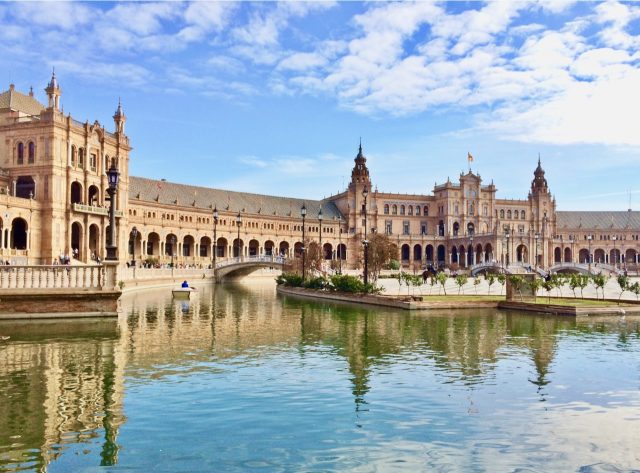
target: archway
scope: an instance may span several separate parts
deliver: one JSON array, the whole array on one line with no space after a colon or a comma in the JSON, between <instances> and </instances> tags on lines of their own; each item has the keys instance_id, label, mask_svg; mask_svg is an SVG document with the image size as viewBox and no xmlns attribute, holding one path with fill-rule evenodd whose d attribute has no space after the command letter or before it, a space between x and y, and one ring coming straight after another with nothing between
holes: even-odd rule
<instances>
[{"instance_id":1,"label":"archway","mask_svg":"<svg viewBox=\"0 0 640 473\"><path fill-rule=\"evenodd\" d=\"M432 245L427 245L425 249L425 258L428 264L429 263L433 263L434 260L433 255L434 249Z\"/></svg>"},{"instance_id":2,"label":"archway","mask_svg":"<svg viewBox=\"0 0 640 473\"><path fill-rule=\"evenodd\" d=\"M474 250L474 254L473 258L474 260L474 264L478 264L484 261L486 261L484 257L483 250L483 248L481 244L477 244L476 248Z\"/></svg>"},{"instance_id":3,"label":"archway","mask_svg":"<svg viewBox=\"0 0 640 473\"><path fill-rule=\"evenodd\" d=\"M226 238L223 237L219 238L218 237L216 249L217 250L216 257L218 258L223 257L221 258L227 257L228 252L227 249L228 245L228 241Z\"/></svg>"},{"instance_id":4,"label":"archway","mask_svg":"<svg viewBox=\"0 0 640 473\"><path fill-rule=\"evenodd\" d=\"M554 262L556 263L560 263L561 261L561 249L558 247L557 246L554 250Z\"/></svg>"},{"instance_id":5,"label":"archway","mask_svg":"<svg viewBox=\"0 0 640 473\"><path fill-rule=\"evenodd\" d=\"M279 245L279 255L283 257L289 257L289 243L285 241L281 241Z\"/></svg>"},{"instance_id":6,"label":"archway","mask_svg":"<svg viewBox=\"0 0 640 473\"><path fill-rule=\"evenodd\" d=\"M73 222L71 226L71 248L73 257L77 259L81 259L83 255L82 254L82 225L78 222Z\"/></svg>"},{"instance_id":7,"label":"archway","mask_svg":"<svg viewBox=\"0 0 640 473\"><path fill-rule=\"evenodd\" d=\"M244 246L244 243L242 239L235 238L232 243L233 258L234 257L238 257L242 255Z\"/></svg>"},{"instance_id":8,"label":"archway","mask_svg":"<svg viewBox=\"0 0 640 473\"><path fill-rule=\"evenodd\" d=\"M467 234L470 236L474 235L475 231L475 227L473 223L471 223L471 222L467 224Z\"/></svg>"},{"instance_id":9,"label":"archway","mask_svg":"<svg viewBox=\"0 0 640 473\"><path fill-rule=\"evenodd\" d=\"M346 260L346 245L344 244L339 244L337 247L337 258L341 260Z\"/></svg>"},{"instance_id":10,"label":"archway","mask_svg":"<svg viewBox=\"0 0 640 473\"><path fill-rule=\"evenodd\" d=\"M438 226L438 235L440 236L444 236L445 230L445 228L443 220L440 220Z\"/></svg>"},{"instance_id":11,"label":"archway","mask_svg":"<svg viewBox=\"0 0 640 473\"><path fill-rule=\"evenodd\" d=\"M97 186L93 185L91 185L88 190L88 204L92 206L98 206L99 204L99 190Z\"/></svg>"},{"instance_id":12,"label":"archway","mask_svg":"<svg viewBox=\"0 0 640 473\"><path fill-rule=\"evenodd\" d=\"M594 257L593 262L598 263L604 263L605 261L605 253L603 249L597 248L594 252L593 259Z\"/></svg>"},{"instance_id":13,"label":"archway","mask_svg":"<svg viewBox=\"0 0 640 473\"><path fill-rule=\"evenodd\" d=\"M446 260L445 259L446 253L445 246L443 245L438 245L437 250L437 256L438 264L444 264Z\"/></svg>"},{"instance_id":14,"label":"archway","mask_svg":"<svg viewBox=\"0 0 640 473\"><path fill-rule=\"evenodd\" d=\"M249 256L258 256L259 254L259 243L257 240L253 239L249 241Z\"/></svg>"},{"instance_id":15,"label":"archway","mask_svg":"<svg viewBox=\"0 0 640 473\"><path fill-rule=\"evenodd\" d=\"M209 258L210 253L209 249L211 245L211 238L207 236L203 236L200 240L199 245L199 256L202 258Z\"/></svg>"},{"instance_id":16,"label":"archway","mask_svg":"<svg viewBox=\"0 0 640 473\"><path fill-rule=\"evenodd\" d=\"M333 252L333 248L331 244L326 242L323 246L323 258L326 260L331 260L332 258Z\"/></svg>"},{"instance_id":17,"label":"archway","mask_svg":"<svg viewBox=\"0 0 640 473\"><path fill-rule=\"evenodd\" d=\"M487 243L484 248L484 261L486 262L490 262L494 259L493 256L493 249L491 244Z\"/></svg>"},{"instance_id":18,"label":"archway","mask_svg":"<svg viewBox=\"0 0 640 473\"><path fill-rule=\"evenodd\" d=\"M453 264L457 264L459 262L458 259L458 251L457 247L453 246L451 250L451 261Z\"/></svg>"},{"instance_id":19,"label":"archway","mask_svg":"<svg viewBox=\"0 0 640 473\"><path fill-rule=\"evenodd\" d=\"M589 253L588 249L584 249L584 248L579 250L579 263L589 263Z\"/></svg>"},{"instance_id":20,"label":"archway","mask_svg":"<svg viewBox=\"0 0 640 473\"><path fill-rule=\"evenodd\" d=\"M619 264L621 263L620 258L621 258L621 254L620 249L616 248L617 249L611 249L609 255L609 260L610 264L615 265Z\"/></svg>"},{"instance_id":21,"label":"archway","mask_svg":"<svg viewBox=\"0 0 640 473\"><path fill-rule=\"evenodd\" d=\"M410 257L410 248L408 244L403 244L401 247L401 257L402 261L408 261Z\"/></svg>"},{"instance_id":22,"label":"archway","mask_svg":"<svg viewBox=\"0 0 640 473\"><path fill-rule=\"evenodd\" d=\"M31 176L19 176L16 182L16 197L25 198L35 198L35 182Z\"/></svg>"},{"instance_id":23,"label":"archway","mask_svg":"<svg viewBox=\"0 0 640 473\"><path fill-rule=\"evenodd\" d=\"M13 220L11 228L11 248L19 250L27 250L27 232L28 228L27 223L23 218L17 218Z\"/></svg>"},{"instance_id":24,"label":"archway","mask_svg":"<svg viewBox=\"0 0 640 473\"><path fill-rule=\"evenodd\" d=\"M416 244L413 249L413 258L414 262L421 262L422 260L422 247L420 244Z\"/></svg>"},{"instance_id":25,"label":"archway","mask_svg":"<svg viewBox=\"0 0 640 473\"><path fill-rule=\"evenodd\" d=\"M634 249L627 249L625 253L625 257L624 259L625 265L629 264L631 265L636 263L637 253Z\"/></svg>"},{"instance_id":26,"label":"archway","mask_svg":"<svg viewBox=\"0 0 640 473\"><path fill-rule=\"evenodd\" d=\"M516 248L516 252L517 260L518 262L523 263L528 261L528 250L526 246L527 245L521 244Z\"/></svg>"},{"instance_id":27,"label":"archway","mask_svg":"<svg viewBox=\"0 0 640 473\"><path fill-rule=\"evenodd\" d=\"M303 245L301 242L296 242L294 245L294 258L300 258L302 257Z\"/></svg>"},{"instance_id":28,"label":"archway","mask_svg":"<svg viewBox=\"0 0 640 473\"><path fill-rule=\"evenodd\" d=\"M165 255L173 257L177 256L177 240L178 242L176 235L171 233L167 235L165 242Z\"/></svg>"},{"instance_id":29,"label":"archway","mask_svg":"<svg viewBox=\"0 0 640 473\"><path fill-rule=\"evenodd\" d=\"M146 255L149 256L160 255L160 238L159 234L155 232L151 232L147 237L146 250Z\"/></svg>"},{"instance_id":30,"label":"archway","mask_svg":"<svg viewBox=\"0 0 640 473\"><path fill-rule=\"evenodd\" d=\"M82 186L79 182L75 181L71 183L70 193L71 192L70 196L71 202L72 204L77 203L82 203Z\"/></svg>"},{"instance_id":31,"label":"archway","mask_svg":"<svg viewBox=\"0 0 640 473\"><path fill-rule=\"evenodd\" d=\"M273 241L269 240L267 240L264 244L264 252L266 256L272 256L274 253L274 249L275 245Z\"/></svg>"},{"instance_id":32,"label":"archway","mask_svg":"<svg viewBox=\"0 0 640 473\"><path fill-rule=\"evenodd\" d=\"M458 222L454 222L453 227L453 236L458 236L459 232L459 224Z\"/></svg>"},{"instance_id":33,"label":"archway","mask_svg":"<svg viewBox=\"0 0 640 473\"><path fill-rule=\"evenodd\" d=\"M194 237L190 235L186 235L183 239L182 246L182 256L185 257L189 257L194 256L195 241Z\"/></svg>"},{"instance_id":34,"label":"archway","mask_svg":"<svg viewBox=\"0 0 640 473\"><path fill-rule=\"evenodd\" d=\"M564 262L572 262L572 253L571 249L567 247L567 248L564 249Z\"/></svg>"},{"instance_id":35,"label":"archway","mask_svg":"<svg viewBox=\"0 0 640 473\"><path fill-rule=\"evenodd\" d=\"M92 260L95 260L100 254L99 248L100 248L99 242L99 238L100 232L98 225L92 223L89 227L89 249Z\"/></svg>"}]
</instances>

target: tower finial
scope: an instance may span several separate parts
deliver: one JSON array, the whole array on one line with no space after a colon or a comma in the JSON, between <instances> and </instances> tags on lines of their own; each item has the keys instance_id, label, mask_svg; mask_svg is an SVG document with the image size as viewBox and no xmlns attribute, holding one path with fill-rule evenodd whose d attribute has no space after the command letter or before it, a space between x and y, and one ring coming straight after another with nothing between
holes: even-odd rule
<instances>
[{"instance_id":1,"label":"tower finial","mask_svg":"<svg viewBox=\"0 0 640 473\"><path fill-rule=\"evenodd\" d=\"M362 154L362 140L360 136L359 145L359 153Z\"/></svg>"},{"instance_id":2,"label":"tower finial","mask_svg":"<svg viewBox=\"0 0 640 473\"><path fill-rule=\"evenodd\" d=\"M538 163L539 167L541 165L540 152L538 154Z\"/></svg>"}]
</instances>

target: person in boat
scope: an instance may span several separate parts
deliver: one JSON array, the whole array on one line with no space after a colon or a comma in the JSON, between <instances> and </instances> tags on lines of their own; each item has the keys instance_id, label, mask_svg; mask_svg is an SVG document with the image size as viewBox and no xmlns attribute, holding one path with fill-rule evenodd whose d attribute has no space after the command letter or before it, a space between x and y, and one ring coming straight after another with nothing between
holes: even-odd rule
<instances>
[{"instance_id":1,"label":"person in boat","mask_svg":"<svg viewBox=\"0 0 640 473\"><path fill-rule=\"evenodd\" d=\"M183 288L188 288L189 286L186 280L184 281L183 282L181 286Z\"/></svg>"}]
</instances>

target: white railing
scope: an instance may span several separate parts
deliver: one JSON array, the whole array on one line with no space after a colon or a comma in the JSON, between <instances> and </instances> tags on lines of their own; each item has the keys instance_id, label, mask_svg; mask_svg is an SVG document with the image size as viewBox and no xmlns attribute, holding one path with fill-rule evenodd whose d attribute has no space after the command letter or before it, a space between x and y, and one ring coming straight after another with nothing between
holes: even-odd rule
<instances>
[{"instance_id":1,"label":"white railing","mask_svg":"<svg viewBox=\"0 0 640 473\"><path fill-rule=\"evenodd\" d=\"M105 283L105 271L102 265L79 266L53 265L43 266L21 266L1 265L0 270L0 289L102 289Z\"/></svg>"},{"instance_id":2,"label":"white railing","mask_svg":"<svg viewBox=\"0 0 640 473\"><path fill-rule=\"evenodd\" d=\"M92 214L96 215L109 216L109 207L105 207L95 206L78 203L73 203L73 210L79 212ZM122 217L123 214L122 210L115 210L115 217Z\"/></svg>"},{"instance_id":3,"label":"white railing","mask_svg":"<svg viewBox=\"0 0 640 473\"><path fill-rule=\"evenodd\" d=\"M146 280L170 278L174 277L192 279L196 278L199 279L203 277L213 277L214 273L212 269L194 268L150 268L138 267L136 268L131 267L127 268L121 268L119 271L119 278L124 281L131 280Z\"/></svg>"},{"instance_id":4,"label":"white railing","mask_svg":"<svg viewBox=\"0 0 640 473\"><path fill-rule=\"evenodd\" d=\"M286 261L286 258L281 256L270 256L246 256L230 258L216 263L216 269L218 269L232 265L242 264L261 263L271 263L283 265Z\"/></svg>"}]
</instances>

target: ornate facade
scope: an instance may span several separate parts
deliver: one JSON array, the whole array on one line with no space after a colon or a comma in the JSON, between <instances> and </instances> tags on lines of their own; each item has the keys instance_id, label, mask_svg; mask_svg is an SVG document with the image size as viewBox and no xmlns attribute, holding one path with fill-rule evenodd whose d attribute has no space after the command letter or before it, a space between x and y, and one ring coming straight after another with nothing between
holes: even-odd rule
<instances>
[{"instance_id":1,"label":"ornate facade","mask_svg":"<svg viewBox=\"0 0 640 473\"><path fill-rule=\"evenodd\" d=\"M499 199L494 183L484 184L480 175L471 171L461 174L457 183L449 181L435 185L430 194L414 195L379 192L373 184L360 146L347 190L322 201L303 200L205 188L129 176L130 141L125 132L126 117L120 103L114 115L114 131L109 133L101 123L78 122L60 110L61 89L54 74L45 90L48 101L46 106L35 99L33 92L19 93L12 84L0 97L0 258L13 264L50 264L62 255L76 255L79 262L89 262L95 257L103 258L108 226L107 168L115 161L120 173L116 204L118 257L122 263L132 260L207 266L216 258L277 254L298 257L303 249L303 222L300 209L304 203L307 210L304 226L305 239L321 243L325 260L341 260L345 267L357 267L361 259L363 238L373 233L386 233L398 249L398 258L405 267L417 269L432 263L457 268L483 263L505 266L535 266L549 268L559 264L582 263L611 265L636 270L640 248L640 212L558 212L539 159L527 197L519 200ZM213 216L214 209L218 211L217 224Z\"/></svg>"}]
</instances>

